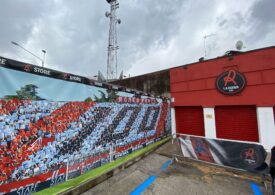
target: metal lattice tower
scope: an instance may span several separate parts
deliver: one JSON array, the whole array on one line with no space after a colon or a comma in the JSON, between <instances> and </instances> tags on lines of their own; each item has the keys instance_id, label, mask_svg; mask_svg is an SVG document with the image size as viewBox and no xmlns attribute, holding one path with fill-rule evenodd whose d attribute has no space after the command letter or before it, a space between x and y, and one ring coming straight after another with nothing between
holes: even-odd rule
<instances>
[{"instance_id":1,"label":"metal lattice tower","mask_svg":"<svg viewBox=\"0 0 275 195\"><path fill-rule=\"evenodd\" d=\"M108 50L107 69L107 81L113 80L117 78L117 51L119 48L117 41L117 24L121 24L121 20L117 18L116 14L116 10L119 8L119 4L117 0L106 0L110 5L110 12L106 12L105 15L108 18L110 18L109 31Z\"/></svg>"}]
</instances>

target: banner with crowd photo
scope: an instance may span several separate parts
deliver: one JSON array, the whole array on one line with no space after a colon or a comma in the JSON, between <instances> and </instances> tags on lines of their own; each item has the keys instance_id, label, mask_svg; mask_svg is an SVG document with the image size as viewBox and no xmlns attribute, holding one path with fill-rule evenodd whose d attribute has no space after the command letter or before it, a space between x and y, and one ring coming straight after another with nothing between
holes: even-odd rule
<instances>
[{"instance_id":1,"label":"banner with crowd photo","mask_svg":"<svg viewBox=\"0 0 275 195\"><path fill-rule=\"evenodd\" d=\"M188 135L181 135L178 137L182 152L184 157L216 164L223 166L231 167L248 171L253 172L266 172L268 166L265 162L266 157L267 153L262 145L255 143L247 142L231 141L227 140L215 139L200 137Z\"/></svg>"},{"instance_id":2,"label":"banner with crowd photo","mask_svg":"<svg viewBox=\"0 0 275 195\"><path fill-rule=\"evenodd\" d=\"M0 76L1 80L0 87L0 194L27 194L47 188L79 175L85 172L128 154L160 139L170 132L171 127L170 108L169 101L162 97L154 97L149 94L119 86L99 82L80 76L61 72L0 57Z\"/></svg>"},{"instance_id":3,"label":"banner with crowd photo","mask_svg":"<svg viewBox=\"0 0 275 195\"><path fill-rule=\"evenodd\" d=\"M137 140L133 142L123 145L110 147L109 150L101 151L100 153L89 155L84 156L84 155L73 158L75 159L70 159L67 165L67 179L71 179L75 177L79 176L89 171L102 165L113 161L121 157L128 155L137 150L145 147L162 139L167 137L169 135L167 134L163 134L160 136L152 136Z\"/></svg>"}]
</instances>

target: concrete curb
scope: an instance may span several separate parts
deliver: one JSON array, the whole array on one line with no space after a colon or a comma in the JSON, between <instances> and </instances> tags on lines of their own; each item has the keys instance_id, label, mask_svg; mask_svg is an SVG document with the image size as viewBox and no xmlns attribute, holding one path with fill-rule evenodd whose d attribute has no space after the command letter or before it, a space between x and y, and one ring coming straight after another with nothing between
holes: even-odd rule
<instances>
[{"instance_id":1,"label":"concrete curb","mask_svg":"<svg viewBox=\"0 0 275 195\"><path fill-rule=\"evenodd\" d=\"M61 195L75 195L83 193L86 191L99 184L118 173L123 170L127 168L135 163L140 160L144 158L156 150L163 145L171 140L172 139L168 139L156 147L155 147L134 158L127 161L121 165L120 165L105 173L97 177L87 181L74 188L68 190L64 192L58 193Z\"/></svg>"}]
</instances>

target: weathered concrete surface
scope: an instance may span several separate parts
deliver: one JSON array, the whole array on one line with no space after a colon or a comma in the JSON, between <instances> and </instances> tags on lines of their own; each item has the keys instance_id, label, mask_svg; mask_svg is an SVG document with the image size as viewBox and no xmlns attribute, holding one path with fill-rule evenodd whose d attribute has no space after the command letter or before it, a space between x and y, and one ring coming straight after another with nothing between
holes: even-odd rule
<instances>
[{"instance_id":1,"label":"weathered concrete surface","mask_svg":"<svg viewBox=\"0 0 275 195\"><path fill-rule=\"evenodd\" d=\"M195 194L224 195L240 194L249 195L253 194L252 190L250 186L250 178L242 178L242 175L235 175L222 169L205 166L200 166L178 163L170 166L167 170L163 172L153 184L153 185L146 190L144 194L148 195L155 194L163 195L166 194L181 194L186 195ZM266 192L262 184L260 184L262 192Z\"/></svg>"},{"instance_id":2,"label":"weathered concrete surface","mask_svg":"<svg viewBox=\"0 0 275 195\"><path fill-rule=\"evenodd\" d=\"M249 195L254 194L250 186L250 181L259 182L259 177L255 177L252 175L240 174L229 171L223 168L189 161L184 161L182 162L174 163L169 166L167 170L161 172L156 180L144 191L143 195L170 195L177 194L188 195L197 194L202 195L206 194L213 195L219 194L226 195L233 195L238 194ZM168 143L159 148L155 153L150 155L128 168L119 173L113 177L96 186L83 194L86 195L92 194L99 195L106 194L119 195L130 194L134 189L146 180L149 176L154 175L160 172L160 168L169 158L170 153L180 152L177 148ZM262 183L258 183L263 193L267 195L270 194L270 190L266 191Z\"/></svg>"},{"instance_id":3,"label":"weathered concrete surface","mask_svg":"<svg viewBox=\"0 0 275 195\"><path fill-rule=\"evenodd\" d=\"M164 145L156 150L156 153L162 155L162 156L166 156L170 158L174 157L173 156L173 154L180 155L182 155L181 148L180 150L180 145L178 141L173 141L172 139L170 142Z\"/></svg>"},{"instance_id":4,"label":"weathered concrete surface","mask_svg":"<svg viewBox=\"0 0 275 195\"><path fill-rule=\"evenodd\" d=\"M141 160L140 161L111 178L96 186L84 194L86 195L91 194L99 195L104 194L109 195L119 195L128 194L132 191L145 180L151 175L152 175L158 172L162 164L166 162L169 158L167 157L156 154L152 154L147 157Z\"/></svg>"}]
</instances>

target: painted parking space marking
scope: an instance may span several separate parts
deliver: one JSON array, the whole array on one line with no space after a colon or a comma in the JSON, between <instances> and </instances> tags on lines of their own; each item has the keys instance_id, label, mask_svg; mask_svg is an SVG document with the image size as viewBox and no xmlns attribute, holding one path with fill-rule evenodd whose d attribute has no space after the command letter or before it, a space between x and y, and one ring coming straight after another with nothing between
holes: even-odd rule
<instances>
[{"instance_id":1,"label":"painted parking space marking","mask_svg":"<svg viewBox=\"0 0 275 195\"><path fill-rule=\"evenodd\" d=\"M254 182L250 182L250 187L252 188L254 195L262 195L262 193L259 186L255 183Z\"/></svg>"},{"instance_id":2,"label":"painted parking space marking","mask_svg":"<svg viewBox=\"0 0 275 195\"><path fill-rule=\"evenodd\" d=\"M130 194L131 195L138 195L145 191L157 178L162 171L165 171L172 162L171 158L170 160L166 161L161 167L157 174L155 175L153 175L148 178L141 184L134 189Z\"/></svg>"}]
</instances>

